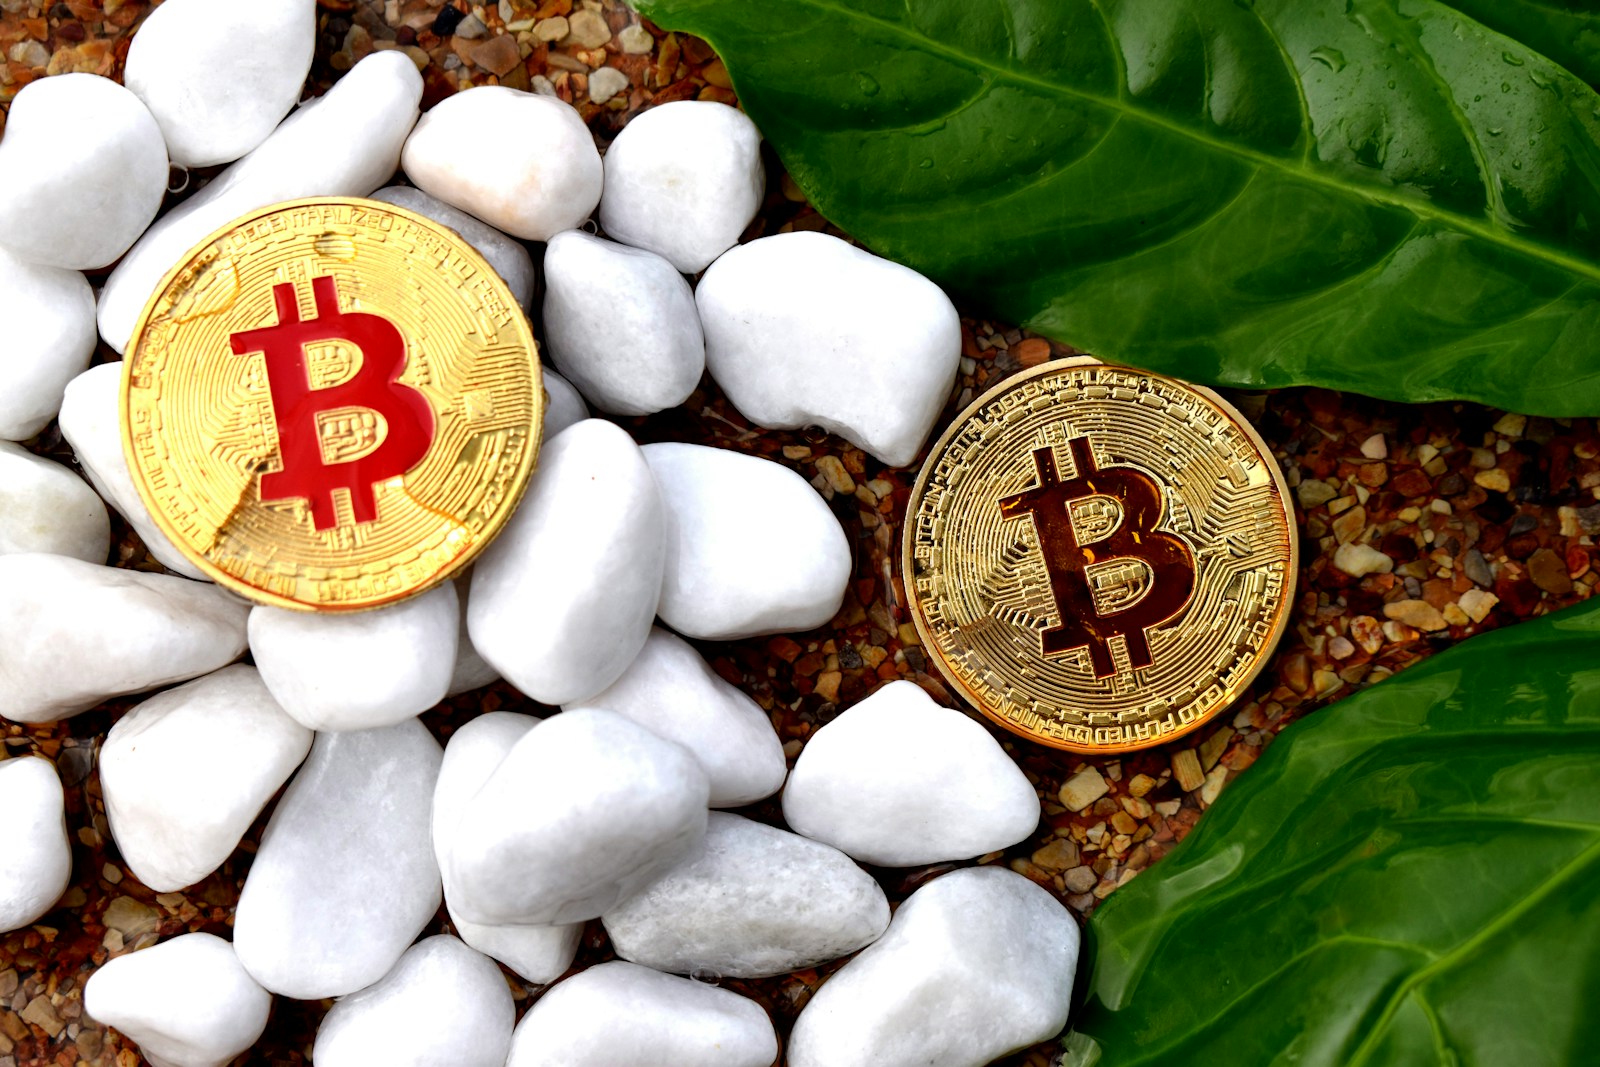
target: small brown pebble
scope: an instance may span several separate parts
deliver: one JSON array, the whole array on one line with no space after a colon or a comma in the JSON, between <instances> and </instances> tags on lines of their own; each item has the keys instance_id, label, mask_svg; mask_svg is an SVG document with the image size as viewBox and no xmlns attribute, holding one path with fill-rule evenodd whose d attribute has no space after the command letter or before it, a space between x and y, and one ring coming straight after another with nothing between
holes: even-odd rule
<instances>
[{"instance_id":1,"label":"small brown pebble","mask_svg":"<svg viewBox=\"0 0 1600 1067\"><path fill-rule=\"evenodd\" d=\"M1134 797L1143 797L1155 786L1156 780L1142 773L1134 776L1129 782L1127 788L1129 793Z\"/></svg>"},{"instance_id":2,"label":"small brown pebble","mask_svg":"<svg viewBox=\"0 0 1600 1067\"><path fill-rule=\"evenodd\" d=\"M488 39L470 49L472 61L481 68L499 76L505 75L521 63L521 56L515 38L509 35L500 35Z\"/></svg>"},{"instance_id":3,"label":"small brown pebble","mask_svg":"<svg viewBox=\"0 0 1600 1067\"><path fill-rule=\"evenodd\" d=\"M1419 630L1434 631L1446 629L1448 624L1438 610L1424 600L1414 599L1405 599L1386 604L1384 608L1384 615L1388 618Z\"/></svg>"},{"instance_id":4,"label":"small brown pebble","mask_svg":"<svg viewBox=\"0 0 1600 1067\"><path fill-rule=\"evenodd\" d=\"M23 1020L44 1030L52 1040L60 1034L65 1025L52 1006L48 997L41 994L29 1001L20 1014Z\"/></svg>"},{"instance_id":5,"label":"small brown pebble","mask_svg":"<svg viewBox=\"0 0 1600 1067\"><path fill-rule=\"evenodd\" d=\"M1304 509L1309 510L1331 501L1337 494L1337 490L1326 482L1314 478L1301 483L1297 488L1296 493L1298 499Z\"/></svg>"},{"instance_id":6,"label":"small brown pebble","mask_svg":"<svg viewBox=\"0 0 1600 1067\"><path fill-rule=\"evenodd\" d=\"M1026 338L1010 350L1022 367L1034 367L1047 361L1050 357L1050 348L1048 342L1039 338Z\"/></svg>"},{"instance_id":7,"label":"small brown pebble","mask_svg":"<svg viewBox=\"0 0 1600 1067\"><path fill-rule=\"evenodd\" d=\"M1328 646L1328 653L1331 658L1342 661L1355 653L1355 647L1351 641L1342 635L1333 637Z\"/></svg>"},{"instance_id":8,"label":"small brown pebble","mask_svg":"<svg viewBox=\"0 0 1600 1067\"><path fill-rule=\"evenodd\" d=\"M1205 775L1201 768L1197 753L1191 749L1183 749L1173 755L1171 761L1174 776L1183 791L1188 792L1200 787L1205 781Z\"/></svg>"},{"instance_id":9,"label":"small brown pebble","mask_svg":"<svg viewBox=\"0 0 1600 1067\"><path fill-rule=\"evenodd\" d=\"M1077 866L1079 861L1079 851L1076 843L1068 839L1056 838L1032 854L1031 861L1039 867L1052 870L1063 871Z\"/></svg>"},{"instance_id":10,"label":"small brown pebble","mask_svg":"<svg viewBox=\"0 0 1600 1067\"><path fill-rule=\"evenodd\" d=\"M1109 786L1098 770L1091 766L1083 769L1063 783L1058 793L1058 797L1062 805L1071 811L1079 812L1105 795L1109 790Z\"/></svg>"},{"instance_id":11,"label":"small brown pebble","mask_svg":"<svg viewBox=\"0 0 1600 1067\"><path fill-rule=\"evenodd\" d=\"M1093 889L1098 881L1098 877L1092 868L1088 866L1078 866L1066 872L1064 876L1064 883L1069 891L1076 894L1086 893Z\"/></svg>"},{"instance_id":12,"label":"small brown pebble","mask_svg":"<svg viewBox=\"0 0 1600 1067\"><path fill-rule=\"evenodd\" d=\"M1568 572L1565 559L1555 553L1552 549L1545 547L1538 550L1527 558L1528 573L1533 582L1541 589L1550 594L1561 596L1571 593L1573 589L1573 582Z\"/></svg>"},{"instance_id":13,"label":"small brown pebble","mask_svg":"<svg viewBox=\"0 0 1600 1067\"><path fill-rule=\"evenodd\" d=\"M1508 473L1504 470L1496 467L1480 471L1473 476L1474 483L1488 490L1504 493L1508 493L1511 489Z\"/></svg>"},{"instance_id":14,"label":"small brown pebble","mask_svg":"<svg viewBox=\"0 0 1600 1067\"><path fill-rule=\"evenodd\" d=\"M1375 488L1384 485L1388 480L1389 474L1387 464L1382 462L1363 463L1358 469L1357 475L1361 483L1371 488Z\"/></svg>"},{"instance_id":15,"label":"small brown pebble","mask_svg":"<svg viewBox=\"0 0 1600 1067\"><path fill-rule=\"evenodd\" d=\"M1472 589L1462 594L1459 601L1460 609L1474 622L1482 622L1497 603L1498 599L1494 594L1478 589Z\"/></svg>"},{"instance_id":16,"label":"small brown pebble","mask_svg":"<svg viewBox=\"0 0 1600 1067\"><path fill-rule=\"evenodd\" d=\"M1491 587L1494 583L1494 575L1483 555L1477 548L1471 548L1464 554L1462 561L1462 567L1463 573L1476 584L1483 587Z\"/></svg>"},{"instance_id":17,"label":"small brown pebble","mask_svg":"<svg viewBox=\"0 0 1600 1067\"><path fill-rule=\"evenodd\" d=\"M611 32L603 14L583 8L569 16L570 38L580 47L586 49L598 48L611 40Z\"/></svg>"}]
</instances>

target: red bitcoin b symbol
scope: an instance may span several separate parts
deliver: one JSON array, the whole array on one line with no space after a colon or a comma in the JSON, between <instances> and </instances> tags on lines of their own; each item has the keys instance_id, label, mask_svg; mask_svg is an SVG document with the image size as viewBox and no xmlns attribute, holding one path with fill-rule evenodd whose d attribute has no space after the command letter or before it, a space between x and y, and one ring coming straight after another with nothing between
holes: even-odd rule
<instances>
[{"instance_id":1,"label":"red bitcoin b symbol","mask_svg":"<svg viewBox=\"0 0 1600 1067\"><path fill-rule=\"evenodd\" d=\"M435 435L435 416L423 394L397 381L406 366L406 341L388 319L368 312L340 312L334 278L325 275L312 280L316 316L301 321L295 285L286 283L274 286L277 325L231 334L230 341L234 354L263 352L280 445L281 469L262 475L262 501L305 499L317 531L337 526L333 494L339 487L348 490L356 523L375 521L374 483L405 474L424 457ZM381 429L373 422L377 445L352 458L330 462L324 453L319 416L347 409L373 413L382 420ZM341 340L358 348L362 359L355 374L339 384L314 389L307 362L307 345ZM355 418L365 429L368 420Z\"/></svg>"},{"instance_id":2,"label":"red bitcoin b symbol","mask_svg":"<svg viewBox=\"0 0 1600 1067\"><path fill-rule=\"evenodd\" d=\"M1042 654L1055 655L1086 647L1096 678L1116 673L1108 641L1118 634L1124 637L1132 668L1149 667L1153 662L1146 631L1176 615L1189 601L1195 585L1194 557L1181 538L1155 529L1162 516L1162 494L1149 476L1129 467L1097 468L1087 437L1069 440L1076 476L1061 481L1053 447L1038 448L1033 454L1038 478L1036 486L998 501L1004 519L1032 518L1048 573L1060 624L1041 633ZM1103 615L1096 605L1088 566L1119 559L1141 560L1151 569L1151 583L1142 597ZM1071 501L1090 496L1109 496L1121 504L1121 521L1103 541L1103 556L1080 544L1068 506Z\"/></svg>"}]
</instances>

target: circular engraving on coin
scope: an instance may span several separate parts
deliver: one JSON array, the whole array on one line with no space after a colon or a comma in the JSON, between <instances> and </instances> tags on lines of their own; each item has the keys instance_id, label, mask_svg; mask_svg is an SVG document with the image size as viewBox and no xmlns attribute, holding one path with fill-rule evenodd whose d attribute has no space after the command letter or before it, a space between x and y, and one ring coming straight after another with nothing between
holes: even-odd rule
<instances>
[{"instance_id":1,"label":"circular engraving on coin","mask_svg":"<svg viewBox=\"0 0 1600 1067\"><path fill-rule=\"evenodd\" d=\"M1084 752L1125 751L1162 743L1194 729L1234 700L1260 670L1287 622L1297 557L1293 520L1282 475L1263 442L1238 412L1212 392L1158 375L1079 359L1050 363L1007 381L973 402L932 448L910 498L901 560L915 625L944 674L973 706L1012 731L1055 747Z\"/></svg>"},{"instance_id":2,"label":"circular engraving on coin","mask_svg":"<svg viewBox=\"0 0 1600 1067\"><path fill-rule=\"evenodd\" d=\"M122 435L133 481L162 532L214 580L262 603L309 610L355 610L391 603L429 588L466 565L507 520L526 487L539 446L543 400L537 351L526 317L494 270L456 233L400 207L365 200L329 198L285 203L244 216L198 245L167 275L145 308L126 357L122 385Z\"/></svg>"}]
</instances>

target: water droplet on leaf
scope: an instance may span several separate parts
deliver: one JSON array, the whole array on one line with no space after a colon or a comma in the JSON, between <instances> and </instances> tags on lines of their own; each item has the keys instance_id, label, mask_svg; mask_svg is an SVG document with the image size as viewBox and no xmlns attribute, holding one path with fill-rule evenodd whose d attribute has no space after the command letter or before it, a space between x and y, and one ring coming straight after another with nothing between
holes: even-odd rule
<instances>
[{"instance_id":1,"label":"water droplet on leaf","mask_svg":"<svg viewBox=\"0 0 1600 1067\"><path fill-rule=\"evenodd\" d=\"M1515 66L1523 66L1525 61L1521 58L1509 52L1504 52L1501 57L1505 63Z\"/></svg>"},{"instance_id":2,"label":"water droplet on leaf","mask_svg":"<svg viewBox=\"0 0 1600 1067\"><path fill-rule=\"evenodd\" d=\"M1321 46L1310 51L1311 58L1323 64L1336 73L1342 70L1346 64L1346 60L1342 52L1337 49L1326 46Z\"/></svg>"},{"instance_id":3,"label":"water droplet on leaf","mask_svg":"<svg viewBox=\"0 0 1600 1067\"><path fill-rule=\"evenodd\" d=\"M880 84L870 73L859 72L856 77L858 87L864 96L875 96L880 90Z\"/></svg>"}]
</instances>

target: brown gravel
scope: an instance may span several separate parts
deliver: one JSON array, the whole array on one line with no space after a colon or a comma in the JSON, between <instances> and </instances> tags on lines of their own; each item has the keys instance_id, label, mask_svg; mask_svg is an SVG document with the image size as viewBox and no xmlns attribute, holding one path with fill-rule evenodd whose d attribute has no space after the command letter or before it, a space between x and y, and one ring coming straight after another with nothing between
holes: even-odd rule
<instances>
[{"instance_id":1,"label":"brown gravel","mask_svg":"<svg viewBox=\"0 0 1600 1067\"><path fill-rule=\"evenodd\" d=\"M1282 463L1296 498L1303 559L1294 619L1269 667L1235 707L1183 742L1116 759L1090 759L1055 752L996 733L1039 787L1046 815L1035 838L978 862L1006 864L1054 892L1080 917L1165 854L1286 724L1474 633L1555 610L1589 596L1600 578L1593 565L1600 518L1600 435L1595 421L1530 418L1463 404L1399 405L1312 389L1233 395ZM32 727L0 721L7 755L36 753L54 761L65 783L76 879L58 907L31 928L0 936L0 1067L135 1067L144 1061L122 1038L83 1015L82 982L104 960L192 929L227 934L263 819L224 868L183 893L155 895L122 866L108 832L94 761L109 726L130 701L118 701L58 725ZM810 733L885 680L908 677L945 702L956 703L929 666L907 614L895 552L914 470L888 470L859 450L821 432L778 433L754 430L707 380L682 408L626 424L642 440L693 440L763 455L796 469L828 500L855 544L855 579L838 617L815 632L700 647L717 670L768 708L792 760ZM644 27L617 1L510 0L445 10L433 0L320 0L321 26L312 82L319 89L374 50L401 48L424 70L426 106L468 85L497 83L554 93L577 107L603 147L634 111L673 99L734 101L725 70L705 42ZM46 74L80 70L117 76L132 31L151 6L142 0L0 0L0 113L23 84ZM985 387L1069 349L988 319L965 318L960 383L944 414L948 420ZM304 1065L323 1004L278 1000L266 1038L239 1062ZM769 153L769 199L747 236L827 227ZM767 1004L784 1034L827 969L756 982L724 983ZM479 710L538 708L503 684L456 700L423 718L441 740ZM876 873L895 901L953 864ZM602 65L626 75L627 88L598 105L590 100L587 80ZM129 530L116 521L118 565L155 568ZM608 956L603 932L593 923L580 953L580 966ZM54 426L29 445L36 452L71 461ZM1051 1051L1043 1045L1004 1063L1045 1067ZM507 977L521 1007L542 992ZM753 814L777 822L777 805L768 801ZM428 932L449 929L442 912Z\"/></svg>"}]
</instances>

